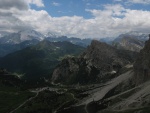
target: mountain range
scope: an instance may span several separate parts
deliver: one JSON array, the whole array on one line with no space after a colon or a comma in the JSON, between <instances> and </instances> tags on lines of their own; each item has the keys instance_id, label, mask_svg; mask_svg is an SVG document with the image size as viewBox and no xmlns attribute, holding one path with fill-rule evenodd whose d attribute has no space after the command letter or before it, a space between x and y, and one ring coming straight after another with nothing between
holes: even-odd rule
<instances>
[{"instance_id":1,"label":"mountain range","mask_svg":"<svg viewBox=\"0 0 150 113\"><path fill-rule=\"evenodd\" d=\"M56 35L49 32L47 35L44 35L36 31L32 30L25 30L23 31L19 31L18 33L14 33L6 35L2 37L0 37L0 57L3 57L8 54L23 49L27 47L29 47L38 43L43 40L47 40L53 42L60 42L58 41L62 42L65 41L70 42L76 45L80 45L80 46L84 47L88 46L91 42L91 39L85 39L73 38L69 38L65 36Z\"/></svg>"},{"instance_id":2,"label":"mountain range","mask_svg":"<svg viewBox=\"0 0 150 113\"><path fill-rule=\"evenodd\" d=\"M119 49L123 49L133 51L139 52L144 46L145 45L145 41L149 40L148 39L148 35L146 34L141 33L137 32L130 32L128 33L119 35L118 37L111 42L113 46L114 46Z\"/></svg>"},{"instance_id":3,"label":"mountain range","mask_svg":"<svg viewBox=\"0 0 150 113\"><path fill-rule=\"evenodd\" d=\"M86 82L90 84L92 80L100 82L96 84L92 84L92 86L83 91L82 87L82 94L89 95L84 98L80 100L75 104L68 106L67 105L57 110L57 113L114 113L149 113L150 111L149 106L150 108L150 61L149 57L150 49L150 39L144 43L146 44L139 54L133 54L132 52L132 57L126 57L131 55L129 52L124 53L122 49L121 52L107 44L96 41L92 41L91 45L87 48L83 54L81 54L79 58L73 59L64 59L58 66L54 71L52 79L53 82L65 84L70 82L72 83L81 84ZM99 77L94 75L101 75L105 73L105 75L99 79L97 78ZM72 82L72 79L77 81ZM116 64L114 62L117 60Z\"/></svg>"},{"instance_id":4,"label":"mountain range","mask_svg":"<svg viewBox=\"0 0 150 113\"><path fill-rule=\"evenodd\" d=\"M131 78L129 79L128 79L121 84L114 88L106 95L105 100L110 102L108 108L105 109L98 112L99 113L111 113L115 112L120 113L149 113L150 111L149 107L150 103L150 65L150 57L149 59L150 51L150 37L149 40L145 42L145 46L144 47L140 52L140 53L136 59L131 72L126 75L126 77L128 76ZM117 93L119 90L122 92L115 94L117 90Z\"/></svg>"},{"instance_id":5,"label":"mountain range","mask_svg":"<svg viewBox=\"0 0 150 113\"><path fill-rule=\"evenodd\" d=\"M69 56L75 56L81 53L84 49L84 48L73 44L69 42L50 42L46 40L45 40L35 45L15 52L7 55L6 56L1 58L0 61L0 67L6 68L7 69L12 72L15 72L19 74L24 75L24 78L28 78L32 79L33 78L46 77L50 77L51 74L54 68L61 60L62 59Z\"/></svg>"},{"instance_id":6,"label":"mountain range","mask_svg":"<svg viewBox=\"0 0 150 113\"><path fill-rule=\"evenodd\" d=\"M92 39L83 39L72 37L68 38L67 36L63 36L49 32L45 35L41 34L41 33L34 30L22 30L24 31L20 31L17 33L11 33L6 35L2 37L0 37L0 57L2 57L10 53L14 52L18 50L20 50L26 47L34 45L41 41L45 39L46 40L53 42L63 41L67 41L72 43L76 45L80 45L81 46L86 47L91 44ZM117 48L120 49L122 49L134 51L139 52L144 46L144 42L149 39L148 38L147 34L145 34L137 32L133 31L135 32L131 32L124 34L119 35L117 38L103 38L98 41L109 43L108 44L112 45Z\"/></svg>"},{"instance_id":7,"label":"mountain range","mask_svg":"<svg viewBox=\"0 0 150 113\"><path fill-rule=\"evenodd\" d=\"M11 53L24 49L24 48L32 46L37 44L41 41L34 39L32 40L27 40L22 42L18 44L7 44L3 43L5 44L0 44L0 57L3 57Z\"/></svg>"},{"instance_id":8,"label":"mountain range","mask_svg":"<svg viewBox=\"0 0 150 113\"><path fill-rule=\"evenodd\" d=\"M67 84L77 84L77 83L81 84L94 83L98 83L106 81L108 79L112 78L118 74L120 72L121 68L127 64L133 63L135 58L136 58L137 53L124 50L119 50L105 43L100 42L95 40L94 39L89 47L77 58L69 58L62 60L62 61L56 68L53 73L52 78L52 82L56 82Z\"/></svg>"},{"instance_id":9,"label":"mountain range","mask_svg":"<svg viewBox=\"0 0 150 113\"><path fill-rule=\"evenodd\" d=\"M48 40L52 42L65 41L71 42L72 43L76 45L82 46L83 47L87 47L89 44L90 46L90 44L92 40L93 39L83 39L72 37L68 38L67 36L59 36L55 37L48 37L44 39L47 40Z\"/></svg>"},{"instance_id":10,"label":"mountain range","mask_svg":"<svg viewBox=\"0 0 150 113\"><path fill-rule=\"evenodd\" d=\"M29 31L24 33L20 32L13 34L15 41L11 40L11 35L6 36L8 40L4 40L4 36L0 38L4 42L0 44L1 53L3 49L4 56L0 58L0 112L5 113L149 113L150 111L150 38L150 34L148 39L148 35L137 32L132 32L120 35L119 37L114 40L101 39L103 42L95 40L92 41L87 39L83 40L76 38L68 38L64 36L59 36L54 34L48 33L49 37L39 34L33 31L29 32ZM86 46L86 48L79 46L79 45ZM11 50L9 54L6 50ZM91 42L91 45L85 45ZM21 36L27 37L25 39ZM33 35L27 35L28 33ZM40 37L44 36L44 38Z\"/></svg>"},{"instance_id":11,"label":"mountain range","mask_svg":"<svg viewBox=\"0 0 150 113\"><path fill-rule=\"evenodd\" d=\"M72 37L68 38L67 36L63 36L51 33L52 32L49 32L45 35L41 34L41 33L34 30L22 30L24 31L20 31L16 33L11 33L2 37L0 37L0 44L19 44L25 41L36 40L41 41L45 39L46 40L48 40L52 42L65 41L67 41L77 45L80 45L85 47L91 43L91 39L83 39Z\"/></svg>"},{"instance_id":12,"label":"mountain range","mask_svg":"<svg viewBox=\"0 0 150 113\"><path fill-rule=\"evenodd\" d=\"M4 35L6 36L0 38L0 44L18 44L25 41L30 40L34 40L35 39L41 41L39 40L43 40L44 37L45 36L40 33L36 31L32 30L23 30L25 31L20 31L17 33L13 33L8 35Z\"/></svg>"}]
</instances>

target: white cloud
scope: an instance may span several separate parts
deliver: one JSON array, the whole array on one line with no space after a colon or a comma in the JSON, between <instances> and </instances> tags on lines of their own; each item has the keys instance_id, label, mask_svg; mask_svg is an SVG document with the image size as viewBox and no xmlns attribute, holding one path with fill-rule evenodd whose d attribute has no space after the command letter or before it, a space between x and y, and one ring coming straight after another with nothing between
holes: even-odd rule
<instances>
[{"instance_id":1,"label":"white cloud","mask_svg":"<svg viewBox=\"0 0 150 113\"><path fill-rule=\"evenodd\" d=\"M55 6L60 6L62 4L55 2L53 2L52 5Z\"/></svg>"},{"instance_id":2,"label":"white cloud","mask_svg":"<svg viewBox=\"0 0 150 113\"><path fill-rule=\"evenodd\" d=\"M52 17L47 11L43 10L38 11L31 9L20 10L20 8L11 7L11 11L10 8L5 8L0 10L0 18L1 16L0 23L0 31L7 31L12 32L27 29L34 29L43 33L46 33L50 31L55 33L64 35L77 37L82 38L99 38L110 37L114 37L122 33L128 32L131 31L144 31L150 32L150 11L137 10L127 9L122 6L122 5L118 4L114 5L109 4L105 5L104 4L104 8L102 10L90 9L86 9L87 13L92 13L93 17L89 19L86 19L80 16L68 16L56 17Z\"/></svg>"},{"instance_id":3,"label":"white cloud","mask_svg":"<svg viewBox=\"0 0 150 113\"><path fill-rule=\"evenodd\" d=\"M127 4L128 3L132 3L139 4L150 4L150 0L128 0Z\"/></svg>"},{"instance_id":4,"label":"white cloud","mask_svg":"<svg viewBox=\"0 0 150 113\"><path fill-rule=\"evenodd\" d=\"M145 32L143 31L150 32L149 27L150 29L150 22L148 21L150 18L150 11L136 10L126 9L122 6L118 4L119 5L106 5L104 6L104 10L85 10L88 11L95 17L93 19L89 19L91 23L93 23L94 24L89 24L89 28L93 29L93 36L98 37L98 36L94 35L94 32L100 35L99 36L99 37L107 37L116 36L122 33L132 31L138 31ZM98 32L99 30L99 34Z\"/></svg>"},{"instance_id":5,"label":"white cloud","mask_svg":"<svg viewBox=\"0 0 150 113\"><path fill-rule=\"evenodd\" d=\"M39 7L44 7L44 5L43 0L26 0L28 4L33 4Z\"/></svg>"},{"instance_id":6,"label":"white cloud","mask_svg":"<svg viewBox=\"0 0 150 113\"><path fill-rule=\"evenodd\" d=\"M131 3L136 4L148 4L146 5L150 4L150 0L114 0L114 2L123 2L127 4Z\"/></svg>"},{"instance_id":7,"label":"white cloud","mask_svg":"<svg viewBox=\"0 0 150 113\"><path fill-rule=\"evenodd\" d=\"M110 17L110 18L114 16L124 16L125 10L125 9L122 5L118 4L114 5L108 4L106 5L104 5L104 10L94 10L96 9L92 10L86 9L86 11L91 12L93 16L95 16L97 19L98 17L102 18L106 17L106 18Z\"/></svg>"},{"instance_id":8,"label":"white cloud","mask_svg":"<svg viewBox=\"0 0 150 113\"><path fill-rule=\"evenodd\" d=\"M0 9L5 9L10 10L11 8L15 8L21 10L27 10L28 8L28 4L23 0L14 0L16 1L8 0L0 0Z\"/></svg>"}]
</instances>

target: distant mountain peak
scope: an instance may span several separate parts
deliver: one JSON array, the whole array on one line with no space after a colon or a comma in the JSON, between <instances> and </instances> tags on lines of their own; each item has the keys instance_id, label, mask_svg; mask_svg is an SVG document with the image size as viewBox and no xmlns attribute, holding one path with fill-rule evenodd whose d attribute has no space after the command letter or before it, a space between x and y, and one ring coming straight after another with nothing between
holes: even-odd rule
<instances>
[{"instance_id":1,"label":"distant mountain peak","mask_svg":"<svg viewBox=\"0 0 150 113\"><path fill-rule=\"evenodd\" d=\"M34 30L23 30L18 32L20 35L21 33L21 39L22 41L27 40L31 40L32 38L30 37L34 37L35 38L36 36L36 39L41 41L42 40L44 39L44 35L39 32L38 32Z\"/></svg>"},{"instance_id":2,"label":"distant mountain peak","mask_svg":"<svg viewBox=\"0 0 150 113\"><path fill-rule=\"evenodd\" d=\"M120 35L120 36L124 35L122 36L131 36L137 38L137 39L145 41L148 40L148 33L145 33L137 31L130 31L130 32Z\"/></svg>"},{"instance_id":3,"label":"distant mountain peak","mask_svg":"<svg viewBox=\"0 0 150 113\"><path fill-rule=\"evenodd\" d=\"M57 33L49 32L44 36L47 37L54 37L56 38L59 37L63 36Z\"/></svg>"},{"instance_id":4,"label":"distant mountain peak","mask_svg":"<svg viewBox=\"0 0 150 113\"><path fill-rule=\"evenodd\" d=\"M125 34L134 35L141 35L146 34L138 31L131 31Z\"/></svg>"},{"instance_id":5,"label":"distant mountain peak","mask_svg":"<svg viewBox=\"0 0 150 113\"><path fill-rule=\"evenodd\" d=\"M12 33L8 35L4 35L6 36L0 38L0 43L3 44L20 44L22 42L29 40L35 40L33 39L40 41L44 39L44 35L43 35L40 33L34 30L21 30L23 31L19 31L18 33Z\"/></svg>"},{"instance_id":6,"label":"distant mountain peak","mask_svg":"<svg viewBox=\"0 0 150 113\"><path fill-rule=\"evenodd\" d=\"M140 32L134 31L129 32L124 34L119 35L112 43L113 45L119 49L125 49L127 50L139 52L144 46L146 44L144 43L147 39L148 41L148 34L145 34Z\"/></svg>"}]
</instances>

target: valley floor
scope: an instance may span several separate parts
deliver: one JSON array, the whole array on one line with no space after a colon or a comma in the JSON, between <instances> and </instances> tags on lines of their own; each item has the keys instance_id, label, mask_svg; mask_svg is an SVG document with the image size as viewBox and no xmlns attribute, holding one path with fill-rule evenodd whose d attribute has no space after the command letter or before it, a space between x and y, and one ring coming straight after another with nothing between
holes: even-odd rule
<instances>
[{"instance_id":1,"label":"valley floor","mask_svg":"<svg viewBox=\"0 0 150 113\"><path fill-rule=\"evenodd\" d=\"M149 113L150 109L149 110L150 104L150 81L147 82L136 87L130 87L130 82L129 82L133 77L134 72L131 70L128 71L112 79L104 84L96 84L84 86L58 86L54 85L53 87L45 87L33 89L25 91L20 91L20 90L7 87L1 87L0 96L0 112L3 113L137 113L137 111L139 111L138 113Z\"/></svg>"}]
</instances>

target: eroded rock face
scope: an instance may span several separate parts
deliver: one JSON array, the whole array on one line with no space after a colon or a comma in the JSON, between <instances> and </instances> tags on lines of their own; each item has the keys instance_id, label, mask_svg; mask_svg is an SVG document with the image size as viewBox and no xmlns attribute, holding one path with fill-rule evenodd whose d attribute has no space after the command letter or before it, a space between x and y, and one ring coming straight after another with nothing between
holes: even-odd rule
<instances>
[{"instance_id":1,"label":"eroded rock face","mask_svg":"<svg viewBox=\"0 0 150 113\"><path fill-rule=\"evenodd\" d=\"M133 51L140 52L141 49L143 49L145 41L141 39L138 38L138 37L127 35L123 34L125 35L120 35L120 37L116 39L112 42L112 45L119 49L123 49Z\"/></svg>"},{"instance_id":2,"label":"eroded rock face","mask_svg":"<svg viewBox=\"0 0 150 113\"><path fill-rule=\"evenodd\" d=\"M87 61L83 58L68 58L66 59L65 59L61 62L54 71L53 73L52 80L53 82L67 84L73 84L80 83L82 84L91 83L98 80L98 77L94 75L98 75L99 74L99 70L95 67L91 65L89 64L91 63L85 62Z\"/></svg>"},{"instance_id":3,"label":"eroded rock face","mask_svg":"<svg viewBox=\"0 0 150 113\"><path fill-rule=\"evenodd\" d=\"M89 61L98 68L102 70L106 70L108 71L112 70L112 66L121 66L130 62L129 60L131 60L130 58L126 60L126 59L122 57L129 57L123 53L126 51L122 52L111 46L105 43L100 42L95 40L93 40L91 44L87 49L81 56L82 57Z\"/></svg>"},{"instance_id":4,"label":"eroded rock face","mask_svg":"<svg viewBox=\"0 0 150 113\"><path fill-rule=\"evenodd\" d=\"M70 84L76 84L78 83L83 84L92 83L103 82L107 80L112 78L113 74L115 74L125 65L133 61L133 54L129 54L131 53L126 51L121 50L121 51L111 46L101 42L94 40L93 40L91 44L86 50L86 51L77 58L68 58L63 60L56 68L53 73L52 77L52 81L57 83Z\"/></svg>"},{"instance_id":5,"label":"eroded rock face","mask_svg":"<svg viewBox=\"0 0 150 113\"><path fill-rule=\"evenodd\" d=\"M145 42L145 46L144 49L141 50L139 55L134 65L135 76L136 82L135 80L136 84L138 84L142 83L148 80L150 80L150 39L149 40ZM150 35L148 36L150 37Z\"/></svg>"}]
</instances>

